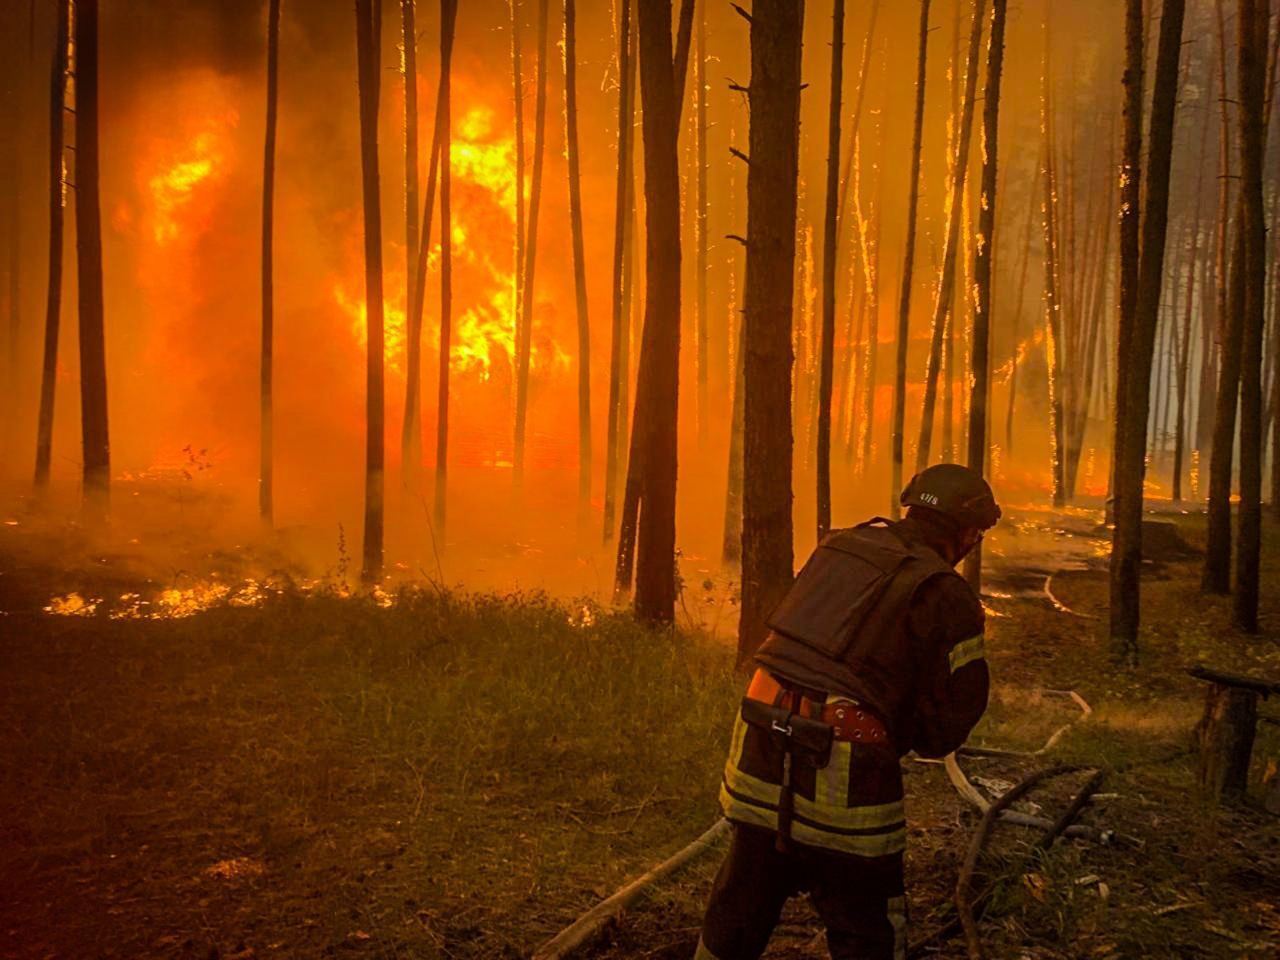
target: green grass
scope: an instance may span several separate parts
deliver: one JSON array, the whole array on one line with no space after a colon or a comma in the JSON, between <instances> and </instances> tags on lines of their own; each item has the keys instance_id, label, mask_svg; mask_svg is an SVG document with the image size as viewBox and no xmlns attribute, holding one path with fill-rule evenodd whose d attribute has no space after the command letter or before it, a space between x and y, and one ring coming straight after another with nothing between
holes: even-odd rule
<instances>
[{"instance_id":1,"label":"green grass","mask_svg":"<svg viewBox=\"0 0 1280 960\"><path fill-rule=\"evenodd\" d=\"M189 619L154 622L43 618L0 647L0 724L6 732L0 764L0 874L15 881L14 896L0 897L0 952L7 956L171 955L247 943L260 952L310 956L348 942L375 956L493 956L524 951L589 904L597 887L610 887L714 818L713 795L690 786L712 783L722 762L727 716L737 695L729 651L699 639L641 629L623 616L594 609L590 626L575 626L583 613L539 596L487 597L406 590L387 610L367 599L286 592L258 609L220 607Z\"/></svg>"},{"instance_id":2,"label":"green grass","mask_svg":"<svg viewBox=\"0 0 1280 960\"><path fill-rule=\"evenodd\" d=\"M386 608L371 598L285 587L258 608L222 604L190 618L157 621L48 617L38 612L51 582L66 590L93 571L50 571L5 561L0 568L0 761L0 957L248 957L518 957L623 883L687 842L711 822L730 719L741 688L727 643L688 633L644 630L623 614L535 595L489 596L411 589ZM1143 840L1141 851L1067 843L1027 861L1035 833L1001 827L981 871L1006 878L983 930L990 957L1271 957L1280 943L1280 820L1247 805L1216 810L1198 798L1190 739L1203 690L1184 670L1199 660L1242 672L1280 675L1276 631L1280 597L1264 590L1264 637L1247 639L1229 631L1229 602L1197 594L1198 565L1190 561L1146 570L1141 661L1135 670L1112 664L1103 620L1066 616L1034 598L994 600L987 645L995 682L991 707L973 739L992 746L1032 750L1080 711L1043 688L1076 689L1095 709L1042 761L965 760L975 779L1014 781L1044 762L1071 761L1108 767L1107 793L1085 820ZM916 935L947 918L956 871L976 819L935 766L907 761L909 885ZM660 888L612 934L600 956L688 960L717 856ZM821 956L821 935L806 905L790 907L769 957ZM1105 612L1105 569L1055 577L1055 591L1070 607L1097 618ZM1255 785L1280 749L1280 727L1262 726L1256 750ZM1034 793L1041 815L1053 818L1082 776ZM1263 583L1280 582L1280 545L1269 530Z\"/></svg>"}]
</instances>

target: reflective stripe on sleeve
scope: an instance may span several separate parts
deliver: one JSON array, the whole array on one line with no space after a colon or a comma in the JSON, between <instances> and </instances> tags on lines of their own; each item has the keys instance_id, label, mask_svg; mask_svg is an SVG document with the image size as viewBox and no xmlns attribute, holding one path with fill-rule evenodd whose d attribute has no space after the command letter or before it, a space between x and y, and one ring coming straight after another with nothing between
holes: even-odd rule
<instances>
[{"instance_id":1,"label":"reflective stripe on sleeve","mask_svg":"<svg viewBox=\"0 0 1280 960\"><path fill-rule=\"evenodd\" d=\"M982 633L954 645L948 656L950 672L953 673L970 662L984 658L984 641Z\"/></svg>"}]
</instances>

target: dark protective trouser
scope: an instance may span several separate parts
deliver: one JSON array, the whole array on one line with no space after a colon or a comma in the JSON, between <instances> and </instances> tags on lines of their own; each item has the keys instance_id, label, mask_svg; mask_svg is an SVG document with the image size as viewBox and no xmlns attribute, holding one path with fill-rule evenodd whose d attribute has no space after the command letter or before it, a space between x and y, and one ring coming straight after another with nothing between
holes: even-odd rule
<instances>
[{"instance_id":1,"label":"dark protective trouser","mask_svg":"<svg viewBox=\"0 0 1280 960\"><path fill-rule=\"evenodd\" d=\"M902 853L866 859L796 845L787 853L777 852L774 831L735 824L732 844L713 886L695 960L755 960L763 953L788 897L806 891L825 926L832 960L900 960L906 956L906 926Z\"/></svg>"}]
</instances>

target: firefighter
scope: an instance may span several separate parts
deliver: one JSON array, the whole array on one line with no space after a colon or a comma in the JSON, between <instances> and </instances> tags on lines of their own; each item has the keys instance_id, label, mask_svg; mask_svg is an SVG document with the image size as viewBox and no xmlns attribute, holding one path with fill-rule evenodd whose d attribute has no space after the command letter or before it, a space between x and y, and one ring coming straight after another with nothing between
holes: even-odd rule
<instances>
[{"instance_id":1,"label":"firefighter","mask_svg":"<svg viewBox=\"0 0 1280 960\"><path fill-rule=\"evenodd\" d=\"M889 960L906 957L903 858L906 840L900 758L910 750L930 759L945 756L962 744L987 707L989 677L983 649L984 612L977 595L954 569L1001 517L991 489L978 473L957 464L940 464L918 473L900 496L907 515L896 523L879 518L825 536L768 622L770 632L754 659L757 665L734 726L720 793L722 812L734 825L732 845L713 885L695 960L753 960L762 954L788 897L806 891L824 924L832 960Z\"/></svg>"}]
</instances>

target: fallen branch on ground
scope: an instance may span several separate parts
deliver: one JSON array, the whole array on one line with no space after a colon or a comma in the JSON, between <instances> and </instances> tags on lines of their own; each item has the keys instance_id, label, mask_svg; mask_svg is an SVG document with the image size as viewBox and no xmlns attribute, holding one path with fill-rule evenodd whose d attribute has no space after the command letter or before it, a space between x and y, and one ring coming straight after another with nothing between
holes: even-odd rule
<instances>
[{"instance_id":1,"label":"fallen branch on ground","mask_svg":"<svg viewBox=\"0 0 1280 960\"><path fill-rule=\"evenodd\" d=\"M971 905L968 896L978 858L1001 812L1040 783L1050 778L1059 776L1079 770L1079 766L1059 765L1032 773L990 804L973 836L956 885L955 902L961 926L964 931L971 960L981 960L982 952Z\"/></svg>"},{"instance_id":2,"label":"fallen branch on ground","mask_svg":"<svg viewBox=\"0 0 1280 960\"><path fill-rule=\"evenodd\" d=\"M534 950L532 960L562 960L591 943L614 921L621 912L649 888L672 874L708 850L729 828L728 820L720 819L702 835L660 864L626 885L585 913L555 936Z\"/></svg>"}]
</instances>

